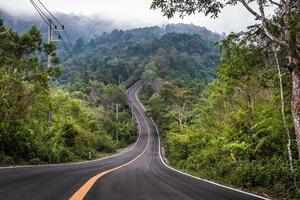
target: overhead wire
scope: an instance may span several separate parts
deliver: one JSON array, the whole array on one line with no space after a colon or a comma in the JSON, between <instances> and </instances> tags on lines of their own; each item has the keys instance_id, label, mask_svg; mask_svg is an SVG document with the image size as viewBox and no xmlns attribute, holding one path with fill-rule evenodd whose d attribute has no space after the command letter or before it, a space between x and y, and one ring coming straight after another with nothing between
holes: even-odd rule
<instances>
[{"instance_id":1,"label":"overhead wire","mask_svg":"<svg viewBox=\"0 0 300 200\"><path fill-rule=\"evenodd\" d=\"M64 25L54 16L40 0L37 0L40 4L46 11L51 17L50 17L42 11L42 9L32 0L30 0L31 4L33 5L35 9L46 24L47 24L49 27L51 22L49 22L51 19L52 17L52 22L55 28L53 31L60 41L62 42L63 46L63 47L69 56L73 64L80 66L84 72L85 78L89 79L87 71L87 67L84 65L82 63L76 52L76 51L67 33L64 28ZM62 31L63 31L66 37L68 42L65 41L62 36L57 29L57 26L53 21L55 21L62 27Z\"/></svg>"},{"instance_id":2,"label":"overhead wire","mask_svg":"<svg viewBox=\"0 0 300 200\"><path fill-rule=\"evenodd\" d=\"M47 21L48 18L41 10L35 3L33 0L30 0L31 3L40 16L44 21L47 25L49 25L49 21Z\"/></svg>"},{"instance_id":3,"label":"overhead wire","mask_svg":"<svg viewBox=\"0 0 300 200\"><path fill-rule=\"evenodd\" d=\"M69 43L75 55L75 56L80 63L80 64L84 71L84 75L87 80L89 80L89 74L87 72L88 70L86 65L82 64L81 60L80 59L77 54L75 49L71 42L69 37L66 31L64 29L63 33L64 32Z\"/></svg>"},{"instance_id":4,"label":"overhead wire","mask_svg":"<svg viewBox=\"0 0 300 200\"><path fill-rule=\"evenodd\" d=\"M63 23L60 22L47 8L40 0L37 0L48 13L57 23L61 25L62 29L62 30L64 33L66 37L69 44L69 45L74 53L73 53L75 56L77 61L82 65L83 65L80 59L77 54L75 49L66 31L65 31ZM86 69L86 66L83 67Z\"/></svg>"},{"instance_id":5,"label":"overhead wire","mask_svg":"<svg viewBox=\"0 0 300 200\"><path fill-rule=\"evenodd\" d=\"M76 57L79 61L80 61L80 60L73 45L71 42L69 37L66 31L65 30L63 31L66 36L67 39L72 49L73 50Z\"/></svg>"},{"instance_id":6,"label":"overhead wire","mask_svg":"<svg viewBox=\"0 0 300 200\"><path fill-rule=\"evenodd\" d=\"M56 22L62 26L63 29L64 25L51 13L43 3L39 0L37 0L42 6L50 15Z\"/></svg>"}]
</instances>

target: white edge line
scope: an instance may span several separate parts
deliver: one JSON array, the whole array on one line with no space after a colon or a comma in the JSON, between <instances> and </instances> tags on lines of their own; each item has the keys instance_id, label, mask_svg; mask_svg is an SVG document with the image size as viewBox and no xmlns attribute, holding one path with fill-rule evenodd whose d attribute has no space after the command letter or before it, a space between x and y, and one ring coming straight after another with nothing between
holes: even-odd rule
<instances>
[{"instance_id":1,"label":"white edge line","mask_svg":"<svg viewBox=\"0 0 300 200\"><path fill-rule=\"evenodd\" d=\"M163 159L161 153L161 143L158 129L152 117L150 117L150 119L154 125L155 128L157 133L159 146L159 157L161 161L164 165L165 166L170 169L176 172L190 177L195 179L209 183L221 187L238 192L245 194L262 199L266 200L270 200L271 199L261 196L251 193L247 192L234 188L224 185L211 181L201 178L194 176L178 170L168 165ZM144 111L146 111L145 107L141 103L139 99L138 97L137 99L137 94L135 94L135 96L139 104L140 104Z\"/></svg>"},{"instance_id":2,"label":"white edge line","mask_svg":"<svg viewBox=\"0 0 300 200\"><path fill-rule=\"evenodd\" d=\"M137 96L137 93L135 93L135 97L137 100L139 104L142 108L144 111L145 113L146 109L143 104L142 104Z\"/></svg>"},{"instance_id":3,"label":"white edge line","mask_svg":"<svg viewBox=\"0 0 300 200\"><path fill-rule=\"evenodd\" d=\"M265 197L261 196L251 193L247 192L234 188L227 186L211 181L201 178L194 176L191 175L184 172L178 170L166 164L162 157L161 152L161 144L160 135L157 126L151 116L150 118L155 127L157 134L159 142L159 155L160 159L164 165L165 166L170 169L176 172L190 177L195 179L209 183L215 185L228 189L245 194L255 197L260 198L266 200L271 200Z\"/></svg>"},{"instance_id":4,"label":"white edge line","mask_svg":"<svg viewBox=\"0 0 300 200\"><path fill-rule=\"evenodd\" d=\"M116 154L109 156L93 160L87 161L78 162L70 163L49 164L42 165L44 164L38 165L24 165L14 166L0 167L0 170L9 169L27 168L47 167L49 167L71 165L75 165L86 164L95 162L103 160L114 157L120 155L121 155L127 152L131 149L136 145L140 138L141 132L140 128L140 124L139 124L138 120L136 120L139 126L139 134L137 139L134 144L131 145L120 152ZM129 93L130 92L129 89L125 92ZM130 95L128 95L131 100L132 102L132 99ZM135 113L133 113L135 117L136 119L136 117ZM135 84L131 86L133 87ZM140 105L140 102L139 103ZM144 107L143 108L144 110Z\"/></svg>"},{"instance_id":5,"label":"white edge line","mask_svg":"<svg viewBox=\"0 0 300 200\"><path fill-rule=\"evenodd\" d=\"M165 166L170 169L176 172L190 177L195 179L209 183L217 186L221 187L238 192L255 197L266 200L270 200L271 199L261 196L251 193L247 192L234 188L227 186L211 181L201 178L194 176L178 170L172 167L165 163L165 162L162 157L161 152L161 144L160 135L157 126L151 116L150 119L154 125L157 133L159 145L159 155L160 159L164 165ZM144 111L146 111L145 107L141 103L137 97L137 93L136 92L135 96L139 104L140 104Z\"/></svg>"}]
</instances>

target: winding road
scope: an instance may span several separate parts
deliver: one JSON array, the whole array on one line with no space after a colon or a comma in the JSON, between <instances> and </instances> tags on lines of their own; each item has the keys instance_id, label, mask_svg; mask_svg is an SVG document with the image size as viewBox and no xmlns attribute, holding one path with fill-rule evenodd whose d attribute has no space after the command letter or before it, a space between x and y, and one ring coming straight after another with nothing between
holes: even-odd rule
<instances>
[{"instance_id":1,"label":"winding road","mask_svg":"<svg viewBox=\"0 0 300 200\"><path fill-rule=\"evenodd\" d=\"M135 144L128 149L118 154L101 159L87 162L68 164L47 165L41 166L28 166L0 168L0 200L64 200L68 199L73 200L87 199L112 200L236 200L240 199L243 200L266 199L266 198L234 189L184 174L170 167L163 161L160 151L160 141L158 132L153 121L145 115L143 105L138 101L137 94L142 86L142 82L136 82L127 92L128 99L139 127L139 137Z\"/></svg>"}]
</instances>

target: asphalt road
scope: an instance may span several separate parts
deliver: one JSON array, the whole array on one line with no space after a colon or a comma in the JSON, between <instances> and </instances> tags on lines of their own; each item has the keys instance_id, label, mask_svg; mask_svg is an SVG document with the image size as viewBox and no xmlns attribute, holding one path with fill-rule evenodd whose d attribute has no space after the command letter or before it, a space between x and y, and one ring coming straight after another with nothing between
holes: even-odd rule
<instances>
[{"instance_id":1,"label":"asphalt road","mask_svg":"<svg viewBox=\"0 0 300 200\"><path fill-rule=\"evenodd\" d=\"M192 177L181 173L169 167L163 162L160 154L159 139L154 122L145 115L143 107L137 98L137 94L142 85L142 82L137 82L127 92L129 102L133 107L134 114L139 126L139 137L136 143L130 148L114 156L90 162L70 164L39 166L14 167L12 168L0 168L0 200L44 200L84 199L119 200L200 200L204 199L215 200L245 200L264 199L255 195L239 191Z\"/></svg>"}]
</instances>

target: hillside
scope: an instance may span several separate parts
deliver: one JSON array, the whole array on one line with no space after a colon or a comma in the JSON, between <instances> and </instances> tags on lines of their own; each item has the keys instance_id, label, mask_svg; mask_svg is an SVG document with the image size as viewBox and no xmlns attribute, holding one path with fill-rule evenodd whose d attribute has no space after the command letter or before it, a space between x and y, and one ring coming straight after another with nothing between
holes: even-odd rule
<instances>
[{"instance_id":1,"label":"hillside","mask_svg":"<svg viewBox=\"0 0 300 200\"><path fill-rule=\"evenodd\" d=\"M88 67L88 73L91 79L106 83L117 83L120 75L122 76L122 80L129 83L133 80L137 80L144 70L144 67L149 63L154 62L157 68L157 72L160 77L164 79L181 79L182 82L188 82L192 79L198 79L205 83L209 82L214 78L216 63L219 55L219 51L213 42L205 40L200 36L195 34L171 33L164 34L159 27L148 27L124 31L122 30L113 30L110 34L106 34L93 38L87 43L83 44L80 48L79 55ZM65 73L61 76L60 81L63 84L74 81L78 81L82 76L82 70L72 65L65 64L63 69Z\"/></svg>"},{"instance_id":2,"label":"hillside","mask_svg":"<svg viewBox=\"0 0 300 200\"><path fill-rule=\"evenodd\" d=\"M18 18L2 12L4 23L17 30L9 29L1 24L1 36L2 44L0 80L5 82L5 86L0 87L0 92L3 98L0 103L1 117L0 129L5 133L1 139L0 160L2 165L27 163L62 162L78 159L87 159L90 151L95 158L98 152L112 152L119 148L127 145L135 139L135 129L130 119L128 107L124 94L125 87L141 77L151 64L155 63L157 69L157 76L165 80L177 79L185 85L190 79L194 79L205 84L214 78L216 62L220 53L213 43L204 39L200 35L183 33L168 33L161 27L149 27L126 30L114 30L109 33L102 33L106 29L101 28L104 22L95 21L80 16L58 15L62 20L71 25L67 31L71 29L71 40L78 37L74 45L78 55L87 68L87 73L78 66L73 64L70 59L62 50L59 43L56 55L54 44L46 45L43 32L47 28L36 18ZM121 103L120 116L122 123L122 131L119 138L120 143L116 144L115 139L116 126L114 112L110 103ZM53 52L53 70L45 69L47 52ZM50 106L53 112L51 125L47 125L47 110ZM11 74L9 65L20 69L17 74ZM52 88L46 81L50 75L55 80ZM19 99L25 95L34 90L34 95L29 98ZM94 28L83 31L85 26L90 26ZM122 81L123 85L117 88L118 81ZM53 138L45 143L44 139L48 137ZM59 101L64 101L64 105L59 106ZM12 105L13 109L8 109L6 105ZM98 35L91 35L94 29ZM22 145L27 140L28 146ZM39 66L36 72L34 66ZM17 143L11 144L12 139ZM32 25L36 26L27 30ZM92 25L98 23L98 27ZM15 151L11 151L10 145ZM57 58L61 60L60 65ZM89 76L88 81L85 75ZM24 44L24 48L19 48ZM93 139L93 143L88 141ZM31 150L32 154L28 155Z\"/></svg>"},{"instance_id":3,"label":"hillside","mask_svg":"<svg viewBox=\"0 0 300 200\"><path fill-rule=\"evenodd\" d=\"M90 82L90 91L64 89L61 85L56 88L49 82L50 78L57 79L62 73L57 62L52 62L55 66L51 69L45 68L47 51L56 56L54 47L45 43L42 39L41 33L34 27L21 34L5 27L0 19L0 115L0 166L11 165L36 164L68 162L78 160L87 160L111 153L132 143L136 138L136 128L131 119L130 110L126 102L125 88L109 84L105 85L96 81ZM121 104L119 111L119 119L123 123L119 126L121 130L116 143L116 133L117 127L115 119L115 111L111 106L112 102Z\"/></svg>"},{"instance_id":4,"label":"hillside","mask_svg":"<svg viewBox=\"0 0 300 200\"><path fill-rule=\"evenodd\" d=\"M146 3L142 1L75 1L48 1L50 8L68 13L95 13L95 16L88 16L50 12L41 0L11 0L2 2L0 6L13 12L9 13L0 9L0 195L4 199L130 199L257 199L296 200L300 197L300 1L248 1L244 0L218 1L153 0ZM200 22L219 30L232 33L228 35L215 33L204 27L193 25ZM188 23L169 24L164 20L171 19ZM148 9L160 10L163 16L157 16ZM48 166L17 166L39 164ZM76 164L70 162L93 160ZM96 158L118 153L103 159ZM66 163L49 167L52 163ZM222 18L212 23L212 18ZM243 30L237 34L231 30Z\"/></svg>"},{"instance_id":5,"label":"hillside","mask_svg":"<svg viewBox=\"0 0 300 200\"><path fill-rule=\"evenodd\" d=\"M197 34L201 36L201 37L210 41L219 41L225 39L225 34L220 35L220 34L212 32L206 28L204 27L198 26L191 24L187 24L179 23L177 24L167 24L164 28L167 33L173 33L171 32L178 33L182 33Z\"/></svg>"},{"instance_id":6,"label":"hillside","mask_svg":"<svg viewBox=\"0 0 300 200\"><path fill-rule=\"evenodd\" d=\"M296 180L300 178L298 157L296 152L295 135L288 136L287 132L293 133L293 123L291 113L291 107L288 103L292 98L291 90L292 86L287 69L282 69L284 85L278 79L278 71L275 67L278 57L283 61L285 52L280 52L280 56L276 57L263 46L242 41L240 35L232 35L221 43L222 54L216 69L216 76L214 80L206 84L203 77L198 81L194 76L188 76L187 81L181 76L176 76L163 80L158 79L159 69L156 63L147 63L142 76L145 84L140 97L146 106L147 112L156 122L163 137L166 156L171 165L182 171L204 178L250 191L267 194L273 199L299 199ZM293 169L291 170L288 159L288 148L291 148L291 157L294 161ZM184 68L185 75L189 75L188 68ZM294 146L287 146L289 139ZM191 74L196 74L197 70Z\"/></svg>"}]
</instances>

